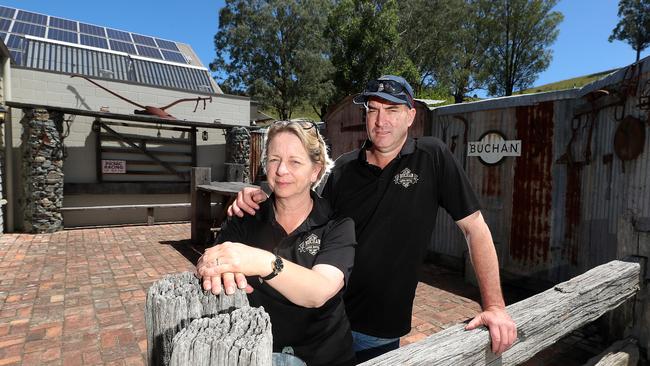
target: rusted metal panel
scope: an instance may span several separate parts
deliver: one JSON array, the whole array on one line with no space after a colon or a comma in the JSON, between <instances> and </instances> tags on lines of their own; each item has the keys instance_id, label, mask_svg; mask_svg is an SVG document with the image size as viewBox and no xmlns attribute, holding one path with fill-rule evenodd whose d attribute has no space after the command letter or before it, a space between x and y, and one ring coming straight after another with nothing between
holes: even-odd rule
<instances>
[{"instance_id":1,"label":"rusted metal panel","mask_svg":"<svg viewBox=\"0 0 650 366\"><path fill-rule=\"evenodd\" d=\"M516 118L517 138L522 140L522 155L517 159L514 171L512 214L509 252L512 259L524 266L534 266L543 263L548 259L550 243L550 217L552 197L552 180L551 169L553 161L552 148L553 144L554 114L553 102L544 102L536 106L516 107Z\"/></svg>"},{"instance_id":2,"label":"rusted metal panel","mask_svg":"<svg viewBox=\"0 0 650 366\"><path fill-rule=\"evenodd\" d=\"M614 77L579 90L526 97L501 98L468 105L438 107L433 110L432 134L444 140L464 167L481 201L483 213L492 231L502 268L508 272L555 282L564 280L596 265L614 259L623 239L618 233L622 223L650 218L650 138L646 132L642 152L634 159L622 162L614 150L614 136L622 118L629 115L640 119L649 127L647 112L639 109L639 95L650 75L647 71L639 76L637 91L623 83L625 76L622 72ZM522 139L522 156L508 159L496 166L486 166L465 154L467 140L474 141L490 129L500 130L509 139ZM432 252L461 257L464 246L453 221L440 214L430 248ZM598 102L598 98L624 92L625 105Z\"/></svg>"}]
</instances>

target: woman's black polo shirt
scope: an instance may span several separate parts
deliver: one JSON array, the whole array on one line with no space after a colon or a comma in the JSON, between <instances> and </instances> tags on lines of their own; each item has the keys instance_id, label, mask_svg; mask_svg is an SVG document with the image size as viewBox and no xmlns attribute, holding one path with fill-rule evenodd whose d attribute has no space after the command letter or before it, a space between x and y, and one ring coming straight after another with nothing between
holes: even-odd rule
<instances>
[{"instance_id":1,"label":"woman's black polo shirt","mask_svg":"<svg viewBox=\"0 0 650 366\"><path fill-rule=\"evenodd\" d=\"M283 258L307 268L311 268L317 264L327 264L335 266L343 272L346 284L353 265L355 247L354 224L350 218L332 220L332 211L327 201L312 192L313 208L307 219L292 234L287 234L276 221L273 207L274 197L263 202L256 216L230 217L223 226L216 243L222 243L226 241L237 242L274 252ZM349 322L345 314L341 291L319 308L307 308L294 304L266 283L260 283L259 277L248 277L248 282L255 290L248 296L251 306L263 306L270 315L272 326L274 352L282 352L285 347L291 347L296 355L310 365L326 365L353 364L354 355Z\"/></svg>"},{"instance_id":2,"label":"woman's black polo shirt","mask_svg":"<svg viewBox=\"0 0 650 366\"><path fill-rule=\"evenodd\" d=\"M424 137L417 140L408 138L398 156L383 169L367 163L366 151L371 145L369 140L361 149L345 154L338 159L323 191L323 197L328 199L338 216L352 218L356 226L356 236L357 242L354 267L344 298L347 313L353 330L383 338L397 338L410 332L412 307L418 280L418 272L430 244L439 206L443 206L455 221L459 220L479 210L478 201L463 170L444 143L434 137Z\"/></svg>"}]
</instances>

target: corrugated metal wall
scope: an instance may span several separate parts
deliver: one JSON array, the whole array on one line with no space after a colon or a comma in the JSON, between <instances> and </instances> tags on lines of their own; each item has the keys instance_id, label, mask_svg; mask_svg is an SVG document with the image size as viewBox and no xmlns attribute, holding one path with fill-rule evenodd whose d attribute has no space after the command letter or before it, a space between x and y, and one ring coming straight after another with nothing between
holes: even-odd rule
<instances>
[{"instance_id":1,"label":"corrugated metal wall","mask_svg":"<svg viewBox=\"0 0 650 366\"><path fill-rule=\"evenodd\" d=\"M28 68L66 73L76 73L91 77L119 80L154 86L166 87L204 93L215 93L207 70L180 66L131 58L127 56L50 43L31 39L23 39L24 54L20 61L19 66Z\"/></svg>"},{"instance_id":2,"label":"corrugated metal wall","mask_svg":"<svg viewBox=\"0 0 650 366\"><path fill-rule=\"evenodd\" d=\"M614 152L614 135L620 123L617 119L625 115L637 117L647 125L648 112L639 109L639 96L649 77L647 72L641 75L635 90L626 94L625 106L609 106L573 119L576 111L593 102L598 89L607 89L611 95L622 92L621 87L631 82L612 78L577 93L575 98L562 93L537 99L528 95L526 104L517 103L517 98L488 101L480 107L443 107L433 112L433 135L443 138L466 168L471 181L480 197L484 214L492 231L502 268L511 273L553 282L565 280L599 264L615 259L622 243L618 242L617 229L621 222L650 218L650 191L646 188L650 182L650 134L646 133L644 150L635 160L624 162ZM522 156L505 158L503 162L494 166L483 165L476 157L466 158L465 124L467 120L467 140L476 141L488 130L498 130L511 140L522 140ZM466 246L455 225L447 215L439 215L430 251L461 258Z\"/></svg>"}]
</instances>

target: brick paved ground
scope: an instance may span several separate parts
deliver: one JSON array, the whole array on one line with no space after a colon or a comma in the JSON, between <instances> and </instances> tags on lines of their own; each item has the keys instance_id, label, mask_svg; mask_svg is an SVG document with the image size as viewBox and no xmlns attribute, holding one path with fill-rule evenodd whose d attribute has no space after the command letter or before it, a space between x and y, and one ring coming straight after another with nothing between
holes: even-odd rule
<instances>
[{"instance_id":1,"label":"brick paved ground","mask_svg":"<svg viewBox=\"0 0 650 366\"><path fill-rule=\"evenodd\" d=\"M164 274L191 270L199 254L189 248L189 224L166 225L74 230L42 235L6 234L0 236L0 365L144 365L146 358L146 334L143 317L146 289ZM457 273L431 266L425 272L423 278L427 281L418 286L414 311L412 332L401 340L403 344L417 341L431 334L472 316L479 310L477 290L464 283ZM558 352L549 351L547 358Z\"/></svg>"}]
</instances>

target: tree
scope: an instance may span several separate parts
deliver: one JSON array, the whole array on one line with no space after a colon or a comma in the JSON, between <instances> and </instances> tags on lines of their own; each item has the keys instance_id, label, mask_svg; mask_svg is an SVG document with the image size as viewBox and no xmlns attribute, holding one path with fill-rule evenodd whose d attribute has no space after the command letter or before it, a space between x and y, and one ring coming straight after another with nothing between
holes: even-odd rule
<instances>
[{"instance_id":1,"label":"tree","mask_svg":"<svg viewBox=\"0 0 650 366\"><path fill-rule=\"evenodd\" d=\"M422 93L425 88L430 89L439 84L438 71L449 67L448 62L450 49L457 43L457 30L460 23L462 5L464 0L404 0L400 2L398 31L399 35L400 47L412 63L417 76L413 85L416 94Z\"/></svg>"},{"instance_id":2,"label":"tree","mask_svg":"<svg viewBox=\"0 0 650 366\"><path fill-rule=\"evenodd\" d=\"M636 61L638 62L640 58L640 53L650 45L650 0L620 0L618 8L618 15L620 19L608 39L610 43L615 40L626 41L636 52Z\"/></svg>"},{"instance_id":3,"label":"tree","mask_svg":"<svg viewBox=\"0 0 650 366\"><path fill-rule=\"evenodd\" d=\"M333 85L329 78L332 72L332 65L326 56L328 43L322 38L327 21L327 15L331 6L328 0L227 0L225 5L219 12L219 30L215 36L216 58L210 65L211 69L224 75L223 83L230 92L237 93L244 92L264 105L275 109L281 119L289 119L296 107L309 103L316 105L326 103L333 92Z\"/></svg>"},{"instance_id":4,"label":"tree","mask_svg":"<svg viewBox=\"0 0 650 366\"><path fill-rule=\"evenodd\" d=\"M341 0L329 16L329 24L326 33L331 45L331 61L335 68L333 79L336 91L332 101L335 102L348 95L361 92L368 81L388 73L400 75L411 81L417 80L417 72L411 61L399 46L398 21L398 8L396 0Z\"/></svg>"},{"instance_id":5,"label":"tree","mask_svg":"<svg viewBox=\"0 0 650 366\"><path fill-rule=\"evenodd\" d=\"M488 73L487 88L490 95L511 95L515 89L523 89L532 85L539 73L548 67L552 58L552 51L548 48L556 39L559 33L557 28L564 16L560 13L552 10L558 0L501 0L492 2L493 6L487 14L491 28L495 27L497 37L487 51L487 60L485 67Z\"/></svg>"}]
</instances>

